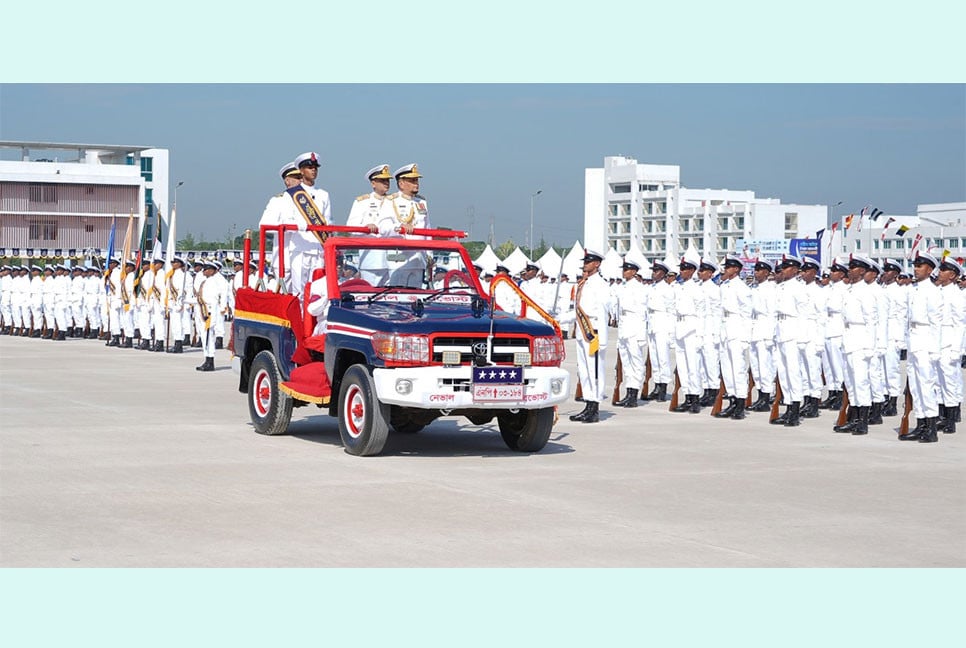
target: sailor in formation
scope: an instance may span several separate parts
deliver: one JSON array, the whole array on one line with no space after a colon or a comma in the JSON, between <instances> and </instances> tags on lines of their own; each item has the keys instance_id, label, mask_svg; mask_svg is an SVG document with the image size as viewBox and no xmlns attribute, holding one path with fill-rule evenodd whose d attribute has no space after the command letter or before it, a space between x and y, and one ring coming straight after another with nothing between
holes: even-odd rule
<instances>
[{"instance_id":1,"label":"sailor in formation","mask_svg":"<svg viewBox=\"0 0 966 648\"><path fill-rule=\"evenodd\" d=\"M641 265L633 260L625 257L622 264L623 281L616 292L617 330L617 346L622 369L623 381L627 386L624 398L613 404L619 407L633 408L638 406L639 390L644 386L647 337L647 302L648 290L637 277Z\"/></svg>"}]
</instances>

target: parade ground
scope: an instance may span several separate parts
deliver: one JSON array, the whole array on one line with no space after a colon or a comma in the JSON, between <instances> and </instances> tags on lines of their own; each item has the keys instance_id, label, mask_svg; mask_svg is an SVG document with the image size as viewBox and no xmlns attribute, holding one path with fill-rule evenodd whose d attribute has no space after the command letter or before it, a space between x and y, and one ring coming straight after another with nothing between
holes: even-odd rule
<instances>
[{"instance_id":1,"label":"parade ground","mask_svg":"<svg viewBox=\"0 0 966 648\"><path fill-rule=\"evenodd\" d=\"M964 567L966 558L966 429L931 444L897 441L898 417L888 418L864 437L833 433L830 411L795 428L768 425L767 414L750 413L744 422L668 412L667 403L644 403L632 410L603 405L598 425L569 422L581 403L566 403L545 450L531 455L508 451L495 425L476 427L464 419L444 417L417 434L391 434L382 456L357 458L343 452L336 420L314 406L295 409L289 435L268 438L254 433L228 350L217 352L215 373L194 371L203 359L198 349L177 355L105 347L103 342L70 339L62 342L2 336L0 350L0 567ZM575 378L573 340L567 340L567 366ZM612 368L617 354L610 348L607 361Z\"/></svg>"}]
</instances>

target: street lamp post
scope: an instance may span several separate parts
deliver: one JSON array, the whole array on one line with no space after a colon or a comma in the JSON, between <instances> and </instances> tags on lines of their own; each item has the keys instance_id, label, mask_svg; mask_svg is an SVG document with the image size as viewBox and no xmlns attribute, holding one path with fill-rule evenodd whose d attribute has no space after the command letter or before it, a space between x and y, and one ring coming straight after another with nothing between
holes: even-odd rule
<instances>
[{"instance_id":1,"label":"street lamp post","mask_svg":"<svg viewBox=\"0 0 966 648\"><path fill-rule=\"evenodd\" d=\"M827 227L831 227L831 226L834 221L833 216L833 212L834 208L842 204L844 201L838 201L833 205L829 208L829 212L827 220ZM834 239L830 244L829 250L831 250L831 243L834 243ZM833 240L834 238L834 230L832 233ZM843 234L843 240L844 238L844 232Z\"/></svg>"},{"instance_id":2,"label":"street lamp post","mask_svg":"<svg viewBox=\"0 0 966 648\"><path fill-rule=\"evenodd\" d=\"M184 184L184 181L179 181L176 185L174 189L174 200L173 205L174 209L176 209L177 201L177 196L178 188Z\"/></svg>"},{"instance_id":3,"label":"street lamp post","mask_svg":"<svg viewBox=\"0 0 966 648\"><path fill-rule=\"evenodd\" d=\"M529 242L531 261L534 260L533 257L534 246L533 235L534 209L534 201L535 197L541 194L543 190L539 190L530 195L530 219Z\"/></svg>"}]
</instances>

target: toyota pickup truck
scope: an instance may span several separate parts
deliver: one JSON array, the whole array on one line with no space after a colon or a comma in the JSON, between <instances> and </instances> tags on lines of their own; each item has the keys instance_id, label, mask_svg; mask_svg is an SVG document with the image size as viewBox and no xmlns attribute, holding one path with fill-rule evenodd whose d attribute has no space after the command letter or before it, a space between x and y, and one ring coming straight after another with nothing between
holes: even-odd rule
<instances>
[{"instance_id":1,"label":"toyota pickup truck","mask_svg":"<svg viewBox=\"0 0 966 648\"><path fill-rule=\"evenodd\" d=\"M247 396L252 425L259 434L274 435L286 433L294 408L315 404L336 418L346 453L363 456L381 453L390 433L416 433L441 416L463 416L477 426L495 422L505 443L513 451L532 453L544 449L556 418L556 407L569 393L569 373L560 367L565 355L559 325L513 285L524 305L542 314L547 323L497 309L491 293L484 291L466 249L457 240L464 233L447 230L418 230L405 237L372 237L365 229L342 226L309 226L310 230L324 232L323 265L315 270L299 296L264 290L267 233L277 232L276 249L284 249L284 233L294 226L263 226L259 234L258 270L251 276L246 275L252 246L246 240L245 285L237 291L231 343L232 364L239 376L238 390Z\"/></svg>"}]
</instances>

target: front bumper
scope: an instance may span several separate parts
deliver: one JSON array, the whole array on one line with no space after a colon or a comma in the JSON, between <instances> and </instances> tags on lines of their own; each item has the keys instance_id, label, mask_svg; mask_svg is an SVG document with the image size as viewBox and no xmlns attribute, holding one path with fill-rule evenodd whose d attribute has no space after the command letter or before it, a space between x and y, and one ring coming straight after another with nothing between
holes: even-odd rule
<instances>
[{"instance_id":1,"label":"front bumper","mask_svg":"<svg viewBox=\"0 0 966 648\"><path fill-rule=\"evenodd\" d=\"M449 410L470 408L475 409L538 409L555 405L567 399L570 391L570 380L568 371L555 367L524 367L524 382L521 398L505 399L505 394L495 397L491 390L486 400L474 399L471 377L471 366L451 367L433 366L406 368L377 368L373 370L373 377L379 402L412 408Z\"/></svg>"}]
</instances>

